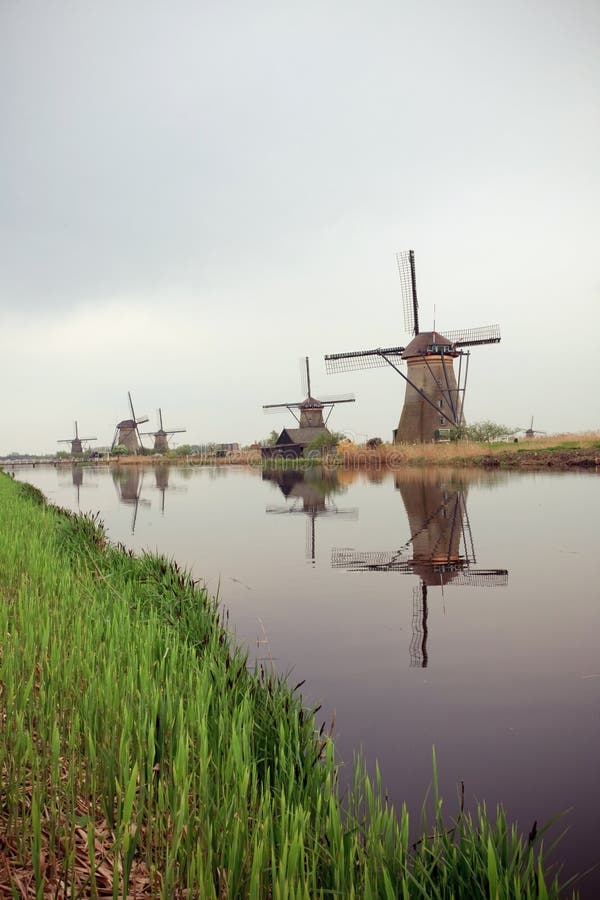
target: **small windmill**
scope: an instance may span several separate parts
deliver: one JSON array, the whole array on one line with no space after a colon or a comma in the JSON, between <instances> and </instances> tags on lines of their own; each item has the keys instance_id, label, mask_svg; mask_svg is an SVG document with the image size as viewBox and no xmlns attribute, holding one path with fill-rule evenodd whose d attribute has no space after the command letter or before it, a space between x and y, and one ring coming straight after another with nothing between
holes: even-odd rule
<instances>
[{"instance_id":1,"label":"small windmill","mask_svg":"<svg viewBox=\"0 0 600 900\"><path fill-rule=\"evenodd\" d=\"M264 410L272 412L285 408L291 412L298 424L298 428L284 428L274 446L261 448L263 457L280 456L302 456L305 447L321 434L328 434L327 423L335 405L341 403L355 402L355 398L351 395L340 396L317 399L312 396L311 390L309 358L305 357L303 364L305 368L305 388L307 395L303 401L292 401L283 403L262 405Z\"/></svg>"},{"instance_id":2,"label":"small windmill","mask_svg":"<svg viewBox=\"0 0 600 900\"><path fill-rule=\"evenodd\" d=\"M470 523L466 508L466 491L460 485L444 484L437 475L433 481L425 472L416 477L397 476L396 485L401 492L409 523L410 537L398 550L360 552L345 548L337 548L332 551L332 567L345 569L352 572L392 572L417 575L420 583L413 588L412 637L410 648L411 666L427 667L428 662L427 640L428 634L428 589L438 586L443 590L448 584L483 588L507 585L508 575L507 569L475 569L476 558Z\"/></svg>"},{"instance_id":3,"label":"small windmill","mask_svg":"<svg viewBox=\"0 0 600 900\"><path fill-rule=\"evenodd\" d=\"M345 509L337 507L329 498L341 490L336 472L324 474L321 469L311 469L310 476L308 472L289 470L277 471L263 470L262 479L276 483L289 504L283 505L271 505L266 507L267 514L290 515L303 515L307 517L306 544L306 557L314 563L316 558L316 518L339 516L353 519L357 518L358 512L356 508Z\"/></svg>"},{"instance_id":4,"label":"small windmill","mask_svg":"<svg viewBox=\"0 0 600 900\"><path fill-rule=\"evenodd\" d=\"M533 425L534 419L532 415L530 425L526 428L519 425L519 430L524 432L526 438L534 438L536 434L546 434L546 431L533 430Z\"/></svg>"},{"instance_id":5,"label":"small windmill","mask_svg":"<svg viewBox=\"0 0 600 900\"><path fill-rule=\"evenodd\" d=\"M78 433L78 422L74 421L75 433L75 437L68 439L62 439L56 442L59 443L71 443L71 455L81 455L83 451L83 442L87 442L97 440L97 437L80 437Z\"/></svg>"},{"instance_id":6,"label":"small windmill","mask_svg":"<svg viewBox=\"0 0 600 900\"><path fill-rule=\"evenodd\" d=\"M148 416L136 417L130 392L128 392L128 400L130 409L131 417L122 421L117 424L111 447L111 452L118 445L123 445L131 454L136 454L144 448L138 426L148 421Z\"/></svg>"},{"instance_id":7,"label":"small windmill","mask_svg":"<svg viewBox=\"0 0 600 900\"><path fill-rule=\"evenodd\" d=\"M154 436L154 452L165 452L169 449L168 442L169 436L178 433L183 433L187 430L183 428L177 428L165 429L163 425L162 412L161 408L158 409L158 421L159 427L157 431L153 432L144 432L143 435Z\"/></svg>"},{"instance_id":8,"label":"small windmill","mask_svg":"<svg viewBox=\"0 0 600 900\"><path fill-rule=\"evenodd\" d=\"M396 254L403 299L405 330L414 336L408 345L335 354L325 356L327 372L338 372L389 365L406 381L404 404L398 427L394 432L394 442L421 443L435 440L442 429L464 425L464 403L468 371L469 351L463 351L467 347L500 342L499 326L495 325L478 328L444 331L420 331L415 268L414 251L410 250ZM458 358L458 376L454 369L454 362ZM406 375L400 367L405 361L407 366Z\"/></svg>"}]
</instances>

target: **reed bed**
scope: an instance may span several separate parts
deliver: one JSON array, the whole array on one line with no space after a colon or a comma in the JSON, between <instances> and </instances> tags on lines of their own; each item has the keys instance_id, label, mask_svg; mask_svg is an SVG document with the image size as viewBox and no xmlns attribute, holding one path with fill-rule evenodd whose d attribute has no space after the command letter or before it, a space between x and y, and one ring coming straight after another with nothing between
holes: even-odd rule
<instances>
[{"instance_id":1,"label":"reed bed","mask_svg":"<svg viewBox=\"0 0 600 900\"><path fill-rule=\"evenodd\" d=\"M520 438L517 443L512 441L490 442L477 442L465 440L440 443L420 444L384 444L372 449L362 445L356 445L350 441L342 441L338 447L338 457L344 466L384 467L389 468L414 465L421 466L468 466L484 464L496 459L502 466L502 460L517 453L530 457L537 453L550 453L564 451L595 451L600 457L600 432L587 432L579 434L563 434L543 436L527 439Z\"/></svg>"},{"instance_id":2,"label":"reed bed","mask_svg":"<svg viewBox=\"0 0 600 900\"><path fill-rule=\"evenodd\" d=\"M379 773L371 780L358 760L352 790L340 797L334 746L298 693L274 672L248 669L247 656L231 639L216 603L170 560L148 555L137 557L108 543L100 522L50 507L36 490L0 474L0 694L2 801L0 807L0 897L275 898L521 898L559 897L558 880L545 872L540 833L520 836L499 809L493 821L480 806L473 817L459 810L451 823L442 820L441 801L436 794L434 821L418 841L410 834L406 809L395 812L385 801Z\"/></svg>"}]
</instances>

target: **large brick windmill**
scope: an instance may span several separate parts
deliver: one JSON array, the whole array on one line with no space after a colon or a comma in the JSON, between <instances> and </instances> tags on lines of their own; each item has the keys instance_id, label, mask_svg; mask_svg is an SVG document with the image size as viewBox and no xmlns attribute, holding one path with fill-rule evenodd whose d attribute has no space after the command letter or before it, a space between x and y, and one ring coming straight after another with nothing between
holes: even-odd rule
<instances>
[{"instance_id":1,"label":"large brick windmill","mask_svg":"<svg viewBox=\"0 0 600 900\"><path fill-rule=\"evenodd\" d=\"M500 342L499 326L495 325L478 328L444 331L420 331L415 269L414 250L396 253L403 298L405 328L413 337L406 347L400 346L335 354L325 356L327 372L338 372L389 365L406 381L404 404L398 426L394 431L394 442L399 443L417 443L433 441L439 436L440 430L464 425L464 402L470 353L462 348ZM454 360L458 360L458 373L454 368ZM406 373L400 367L406 362Z\"/></svg>"},{"instance_id":2,"label":"large brick windmill","mask_svg":"<svg viewBox=\"0 0 600 900\"><path fill-rule=\"evenodd\" d=\"M138 426L141 424L148 422L148 416L136 417L130 392L128 392L128 396L131 418L120 421L116 426L111 448L111 452L116 445L123 445L131 454L137 454L140 450L144 450Z\"/></svg>"}]
</instances>

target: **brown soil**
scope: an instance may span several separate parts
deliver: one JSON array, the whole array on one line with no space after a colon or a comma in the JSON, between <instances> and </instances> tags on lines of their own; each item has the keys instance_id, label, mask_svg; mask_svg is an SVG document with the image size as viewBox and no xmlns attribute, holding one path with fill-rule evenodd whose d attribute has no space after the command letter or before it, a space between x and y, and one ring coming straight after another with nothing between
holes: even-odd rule
<instances>
[{"instance_id":1,"label":"brown soil","mask_svg":"<svg viewBox=\"0 0 600 900\"><path fill-rule=\"evenodd\" d=\"M591 468L600 467L600 450L593 449L535 450L526 450L485 456L472 462L490 468L494 467L526 469L541 469L552 468L556 469Z\"/></svg>"}]
</instances>

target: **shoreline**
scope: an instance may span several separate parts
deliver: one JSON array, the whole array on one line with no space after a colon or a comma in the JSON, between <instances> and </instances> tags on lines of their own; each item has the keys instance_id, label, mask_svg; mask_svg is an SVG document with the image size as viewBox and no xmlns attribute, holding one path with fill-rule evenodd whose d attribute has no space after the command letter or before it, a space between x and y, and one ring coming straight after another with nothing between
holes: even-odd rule
<instances>
[{"instance_id":1,"label":"shoreline","mask_svg":"<svg viewBox=\"0 0 600 900\"><path fill-rule=\"evenodd\" d=\"M389 445L373 450L360 447L343 448L338 454L311 458L273 458L265 460L255 451L242 451L223 457L136 455L94 459L77 458L59 459L34 458L25 460L0 459L0 467L6 471L27 467L47 466L57 468L70 468L75 465L92 468L136 466L146 468L173 465L203 467L241 466L254 469L296 469L320 466L345 469L376 468L394 470L410 467L500 468L504 469L547 470L600 469L600 440L589 442L590 446L571 447L559 444L552 446L526 446L515 449L513 444L490 448L480 445L468 445L466 453L464 445L427 445L425 450L415 446Z\"/></svg>"}]
</instances>

